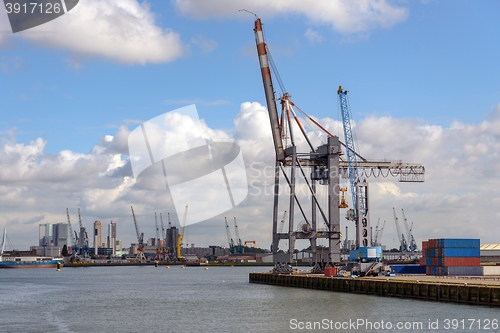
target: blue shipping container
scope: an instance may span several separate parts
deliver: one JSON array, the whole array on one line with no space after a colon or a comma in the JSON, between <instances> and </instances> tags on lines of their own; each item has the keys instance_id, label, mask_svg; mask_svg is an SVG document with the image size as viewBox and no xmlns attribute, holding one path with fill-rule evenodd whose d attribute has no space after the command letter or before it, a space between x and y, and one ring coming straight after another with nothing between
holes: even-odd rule
<instances>
[{"instance_id":1,"label":"blue shipping container","mask_svg":"<svg viewBox=\"0 0 500 333\"><path fill-rule=\"evenodd\" d=\"M452 276L456 275L459 276L482 276L483 274L483 267L479 266L453 266L451 267L443 267L443 275L447 275Z\"/></svg>"},{"instance_id":2,"label":"blue shipping container","mask_svg":"<svg viewBox=\"0 0 500 333\"><path fill-rule=\"evenodd\" d=\"M391 268L393 273L404 274L425 274L426 272L426 268L425 266L415 265L392 265L390 266Z\"/></svg>"},{"instance_id":3,"label":"blue shipping container","mask_svg":"<svg viewBox=\"0 0 500 333\"><path fill-rule=\"evenodd\" d=\"M454 247L444 247L446 248L442 248L442 251L441 255L443 258L448 257L480 257L480 251L479 247L477 248L468 248L462 247L464 248Z\"/></svg>"},{"instance_id":4,"label":"blue shipping container","mask_svg":"<svg viewBox=\"0 0 500 333\"><path fill-rule=\"evenodd\" d=\"M426 266L432 266L432 258L427 257L426 260Z\"/></svg>"},{"instance_id":5,"label":"blue shipping container","mask_svg":"<svg viewBox=\"0 0 500 333\"><path fill-rule=\"evenodd\" d=\"M480 239L470 239L449 238L445 239L438 239L438 247L441 248L453 247L466 248L479 248L480 246Z\"/></svg>"}]
</instances>

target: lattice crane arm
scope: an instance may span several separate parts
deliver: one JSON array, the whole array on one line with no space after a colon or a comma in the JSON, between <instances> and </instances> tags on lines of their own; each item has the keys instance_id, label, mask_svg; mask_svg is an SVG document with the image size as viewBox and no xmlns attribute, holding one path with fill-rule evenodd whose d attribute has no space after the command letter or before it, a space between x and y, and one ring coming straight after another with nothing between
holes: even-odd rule
<instances>
[{"instance_id":1,"label":"lattice crane arm","mask_svg":"<svg viewBox=\"0 0 500 333\"><path fill-rule=\"evenodd\" d=\"M234 247L234 242L232 237L231 236L230 230L229 226L227 222L227 218L225 216L225 221L226 235L228 243L230 249L231 251Z\"/></svg>"},{"instance_id":2,"label":"lattice crane arm","mask_svg":"<svg viewBox=\"0 0 500 333\"><path fill-rule=\"evenodd\" d=\"M138 225L134 211L132 206L131 205L131 209L134 223L136 231L136 233L138 241L138 246L141 250L144 246L143 239L143 234L140 233Z\"/></svg>"},{"instance_id":3,"label":"lattice crane arm","mask_svg":"<svg viewBox=\"0 0 500 333\"><path fill-rule=\"evenodd\" d=\"M68 223L70 234L72 247L74 250L77 246L77 240L73 231L70 219L68 207L67 210L66 209Z\"/></svg>"}]
</instances>

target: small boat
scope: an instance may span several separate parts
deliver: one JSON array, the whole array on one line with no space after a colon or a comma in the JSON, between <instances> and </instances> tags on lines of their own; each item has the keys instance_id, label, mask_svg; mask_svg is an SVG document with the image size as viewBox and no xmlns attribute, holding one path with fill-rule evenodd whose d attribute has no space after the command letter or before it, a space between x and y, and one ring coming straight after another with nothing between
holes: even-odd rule
<instances>
[{"instance_id":1,"label":"small boat","mask_svg":"<svg viewBox=\"0 0 500 333\"><path fill-rule=\"evenodd\" d=\"M35 256L5 256L4 251L6 239L6 229L4 229L3 241L2 242L0 256L0 268L55 268L62 265L63 258Z\"/></svg>"}]
</instances>

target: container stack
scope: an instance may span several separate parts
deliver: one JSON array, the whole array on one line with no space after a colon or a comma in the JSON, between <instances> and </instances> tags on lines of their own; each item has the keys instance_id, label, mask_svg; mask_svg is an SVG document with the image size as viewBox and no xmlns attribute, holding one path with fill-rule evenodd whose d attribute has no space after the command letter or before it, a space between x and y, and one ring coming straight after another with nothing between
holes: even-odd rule
<instances>
[{"instance_id":1,"label":"container stack","mask_svg":"<svg viewBox=\"0 0 500 333\"><path fill-rule=\"evenodd\" d=\"M428 241L422 241L422 257L420 259L420 265L422 266L426 266L426 252L428 248Z\"/></svg>"},{"instance_id":2,"label":"container stack","mask_svg":"<svg viewBox=\"0 0 500 333\"><path fill-rule=\"evenodd\" d=\"M429 239L426 244L422 243L423 253L423 257L425 261L427 275L446 276L450 275L455 276L478 276L483 275L483 270L480 264L480 239Z\"/></svg>"}]
</instances>

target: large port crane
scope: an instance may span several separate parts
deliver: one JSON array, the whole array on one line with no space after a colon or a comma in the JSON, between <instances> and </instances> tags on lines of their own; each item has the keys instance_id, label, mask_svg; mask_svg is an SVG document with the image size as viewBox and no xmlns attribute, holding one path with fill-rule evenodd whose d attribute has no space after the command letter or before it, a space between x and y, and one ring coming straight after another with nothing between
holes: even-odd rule
<instances>
[{"instance_id":1,"label":"large port crane","mask_svg":"<svg viewBox=\"0 0 500 333\"><path fill-rule=\"evenodd\" d=\"M134 211L132 205L131 208L134 223L138 242L137 253L136 257L138 262L143 262L147 259L145 259L144 250L144 234L140 233L138 225Z\"/></svg>"},{"instance_id":2,"label":"large port crane","mask_svg":"<svg viewBox=\"0 0 500 333\"><path fill-rule=\"evenodd\" d=\"M89 247L88 235L84 226L83 225L80 212L80 208L78 208L78 214L80 231L79 236L79 244L80 254L86 259L89 255L90 248Z\"/></svg>"},{"instance_id":3,"label":"large port crane","mask_svg":"<svg viewBox=\"0 0 500 333\"><path fill-rule=\"evenodd\" d=\"M181 254L181 250L183 243L184 236L186 224L188 208L188 205L186 205L185 208L182 225L181 230L177 237L176 251L178 260L183 260L185 259L183 255Z\"/></svg>"},{"instance_id":4,"label":"large port crane","mask_svg":"<svg viewBox=\"0 0 500 333\"><path fill-rule=\"evenodd\" d=\"M374 242L374 246L381 246L381 241L382 237L386 222L386 220L385 219L381 228L377 230L376 231Z\"/></svg>"},{"instance_id":5,"label":"large port crane","mask_svg":"<svg viewBox=\"0 0 500 333\"><path fill-rule=\"evenodd\" d=\"M371 235L369 235L370 225L370 221L368 211L368 183L365 181L361 181L358 169L358 156L355 147L354 133L351 124L351 118L349 105L347 97L348 91L339 86L337 93L339 97L345 140L345 147L347 158L348 172L351 188L352 202L353 208L348 210L347 219L354 222L356 230L355 248L359 248L361 246L365 247L371 245Z\"/></svg>"},{"instance_id":6,"label":"large port crane","mask_svg":"<svg viewBox=\"0 0 500 333\"><path fill-rule=\"evenodd\" d=\"M75 232L74 232L71 224L69 212L69 211L68 207L66 210L68 223L70 234L72 250L72 254L76 256L76 253L77 255L79 251L78 244L78 236L75 230Z\"/></svg>"},{"instance_id":7,"label":"large port crane","mask_svg":"<svg viewBox=\"0 0 500 333\"><path fill-rule=\"evenodd\" d=\"M293 273L291 265L295 239L308 239L311 245L313 271L321 271L327 265L334 265L340 263L341 232L340 227L340 212L339 177L349 177L349 162L341 159L342 152L340 139L331 133L322 125L299 108L291 101L290 94L285 91L273 62L264 38L261 20L255 14L254 31L262 79L275 152L273 205L273 242L272 247L276 273ZM397 162L379 161L368 161L360 157L357 161L358 177L378 176L384 170L394 176L399 176L399 181L423 181L425 169L422 165ZM284 177L288 189L288 233L278 232L279 193L280 195L280 177ZM301 122L297 116L296 109L303 115L306 120L318 128L326 139L318 148L313 146ZM305 199L300 201L295 192L297 174L302 176L305 184L310 193L311 216L307 216L303 206ZM364 211L368 209L368 201L367 184L358 181L357 186L364 188L358 190L358 216L365 216ZM321 206L316 194L317 183L327 186L327 203L325 208ZM366 236L363 229L359 232L358 245L370 244L368 217L366 223ZM298 150L294 131L298 129L308 147L307 151ZM316 242L317 238L326 238L328 242L326 254L317 252ZM282 92L281 97L275 98L271 68L278 79ZM302 216L302 227L298 230L294 229L295 208L297 208ZM278 252L280 240L288 240L288 251L282 254ZM281 105L281 116L278 115L277 100ZM311 172L306 176L305 167L311 168ZM318 211L321 225L317 225ZM365 224L363 218L360 228ZM353 150L347 150L354 154Z\"/></svg>"},{"instance_id":8,"label":"large port crane","mask_svg":"<svg viewBox=\"0 0 500 333\"><path fill-rule=\"evenodd\" d=\"M234 217L235 235L237 243L236 245L236 249L237 253L244 253L244 249L243 244L240 237L238 227L236 220L236 217Z\"/></svg>"},{"instance_id":9,"label":"large port crane","mask_svg":"<svg viewBox=\"0 0 500 333\"><path fill-rule=\"evenodd\" d=\"M408 249L408 247L405 235L401 232L399 224L399 220L396 214L395 209L393 206L394 219L398 236L399 244L400 242L399 250L402 252L406 252Z\"/></svg>"},{"instance_id":10,"label":"large port crane","mask_svg":"<svg viewBox=\"0 0 500 333\"><path fill-rule=\"evenodd\" d=\"M228 223L227 224L227 219L226 217L224 218L225 222L226 235L229 247L230 254L231 253L235 253L235 249L236 249L233 238L232 239L231 235Z\"/></svg>"},{"instance_id":11,"label":"large port crane","mask_svg":"<svg viewBox=\"0 0 500 333\"><path fill-rule=\"evenodd\" d=\"M417 251L417 245L412 232L413 227L413 223L412 222L411 227L408 226L408 222L403 209L402 210L402 214L404 222L405 228L407 235L408 246L408 250L413 253L413 252Z\"/></svg>"}]
</instances>

